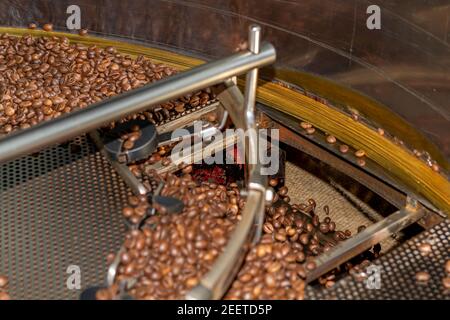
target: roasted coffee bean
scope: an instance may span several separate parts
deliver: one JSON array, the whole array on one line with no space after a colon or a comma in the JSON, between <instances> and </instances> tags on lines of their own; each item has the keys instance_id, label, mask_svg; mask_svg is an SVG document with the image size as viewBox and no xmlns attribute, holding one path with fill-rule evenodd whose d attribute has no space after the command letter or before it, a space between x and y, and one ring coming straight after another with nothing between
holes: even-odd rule
<instances>
[{"instance_id":1,"label":"roasted coffee bean","mask_svg":"<svg viewBox=\"0 0 450 320\"><path fill-rule=\"evenodd\" d=\"M306 233L304 233L299 236L299 240L301 244L306 245L309 243L309 235Z\"/></svg>"},{"instance_id":2,"label":"roasted coffee bean","mask_svg":"<svg viewBox=\"0 0 450 320\"><path fill-rule=\"evenodd\" d=\"M48 31L53 31L53 25L49 23L47 23L43 25L42 29L45 31L50 32Z\"/></svg>"},{"instance_id":3,"label":"roasted coffee bean","mask_svg":"<svg viewBox=\"0 0 450 320\"><path fill-rule=\"evenodd\" d=\"M134 212L133 208L129 207L125 207L124 209L123 207L122 213L125 218L130 218L134 213Z\"/></svg>"},{"instance_id":4,"label":"roasted coffee bean","mask_svg":"<svg viewBox=\"0 0 450 320\"><path fill-rule=\"evenodd\" d=\"M318 227L320 223L319 218L319 216L315 215L312 220L312 223L314 227Z\"/></svg>"},{"instance_id":5,"label":"roasted coffee bean","mask_svg":"<svg viewBox=\"0 0 450 320\"><path fill-rule=\"evenodd\" d=\"M442 279L442 283L443 287L447 290L450 289L450 277L446 277Z\"/></svg>"},{"instance_id":6,"label":"roasted coffee bean","mask_svg":"<svg viewBox=\"0 0 450 320\"><path fill-rule=\"evenodd\" d=\"M334 223L333 221L329 223L329 230L330 232L334 232L336 228L336 226L335 221Z\"/></svg>"},{"instance_id":7,"label":"roasted coffee bean","mask_svg":"<svg viewBox=\"0 0 450 320\"><path fill-rule=\"evenodd\" d=\"M329 232L330 228L329 229L329 224L325 223L320 223L319 230L323 233L325 234Z\"/></svg>"},{"instance_id":8,"label":"roasted coffee bean","mask_svg":"<svg viewBox=\"0 0 450 320\"><path fill-rule=\"evenodd\" d=\"M364 167L366 165L366 161L363 159L358 158L356 161L359 166Z\"/></svg>"},{"instance_id":9,"label":"roasted coffee bean","mask_svg":"<svg viewBox=\"0 0 450 320\"><path fill-rule=\"evenodd\" d=\"M313 261L309 261L307 262L306 262L305 266L306 270L312 271L313 270L316 268L316 263Z\"/></svg>"},{"instance_id":10,"label":"roasted coffee bean","mask_svg":"<svg viewBox=\"0 0 450 320\"><path fill-rule=\"evenodd\" d=\"M326 138L327 143L332 144L336 143L336 141L337 141L335 137L331 135L328 135Z\"/></svg>"},{"instance_id":11,"label":"roasted coffee bean","mask_svg":"<svg viewBox=\"0 0 450 320\"><path fill-rule=\"evenodd\" d=\"M30 23L28 26L28 28L33 30L37 28L37 25L34 23Z\"/></svg>"},{"instance_id":12,"label":"roasted coffee bean","mask_svg":"<svg viewBox=\"0 0 450 320\"><path fill-rule=\"evenodd\" d=\"M278 180L273 178L269 180L269 185L272 187L276 187L278 184Z\"/></svg>"},{"instance_id":13,"label":"roasted coffee bean","mask_svg":"<svg viewBox=\"0 0 450 320\"><path fill-rule=\"evenodd\" d=\"M6 276L0 275L0 289L6 288L6 287L8 283L8 278Z\"/></svg>"},{"instance_id":14,"label":"roasted coffee bean","mask_svg":"<svg viewBox=\"0 0 450 320\"><path fill-rule=\"evenodd\" d=\"M424 271L419 271L421 272L417 272L415 276L416 277L416 281L421 283L425 283L429 281L430 279L430 274Z\"/></svg>"},{"instance_id":15,"label":"roasted coffee bean","mask_svg":"<svg viewBox=\"0 0 450 320\"><path fill-rule=\"evenodd\" d=\"M365 230L366 228L366 226L364 225L362 225L357 228L357 232L359 233Z\"/></svg>"},{"instance_id":16,"label":"roasted coffee bean","mask_svg":"<svg viewBox=\"0 0 450 320\"><path fill-rule=\"evenodd\" d=\"M446 275L450 275L450 260L447 260L445 266L445 272L448 274Z\"/></svg>"},{"instance_id":17,"label":"roasted coffee bean","mask_svg":"<svg viewBox=\"0 0 450 320\"><path fill-rule=\"evenodd\" d=\"M347 153L349 151L349 147L347 145L343 144L341 145L340 145L339 149L341 153Z\"/></svg>"},{"instance_id":18,"label":"roasted coffee bean","mask_svg":"<svg viewBox=\"0 0 450 320\"><path fill-rule=\"evenodd\" d=\"M166 158L164 158L161 163L163 166L167 166L170 165L171 161L172 160L168 157Z\"/></svg>"},{"instance_id":19,"label":"roasted coffee bean","mask_svg":"<svg viewBox=\"0 0 450 320\"><path fill-rule=\"evenodd\" d=\"M285 186L284 186L280 188L278 192L279 195L284 197L285 196L288 194L288 188Z\"/></svg>"},{"instance_id":20,"label":"roasted coffee bean","mask_svg":"<svg viewBox=\"0 0 450 320\"><path fill-rule=\"evenodd\" d=\"M365 155L365 151L363 150L358 150L355 152L355 156L359 158L364 157Z\"/></svg>"},{"instance_id":21,"label":"roasted coffee bean","mask_svg":"<svg viewBox=\"0 0 450 320\"><path fill-rule=\"evenodd\" d=\"M264 222L263 228L264 232L268 234L272 234L274 232L274 228L273 224L269 223L271 222L266 222L265 224Z\"/></svg>"},{"instance_id":22,"label":"roasted coffee bean","mask_svg":"<svg viewBox=\"0 0 450 320\"><path fill-rule=\"evenodd\" d=\"M424 242L426 243L421 243L419 246L419 251L421 254L421 255L425 256L429 255L432 251L432 247L431 244Z\"/></svg>"},{"instance_id":23,"label":"roasted coffee bean","mask_svg":"<svg viewBox=\"0 0 450 320\"><path fill-rule=\"evenodd\" d=\"M438 164L437 163L433 163L431 166L432 170L436 172L439 172L440 170L440 168Z\"/></svg>"},{"instance_id":24,"label":"roasted coffee bean","mask_svg":"<svg viewBox=\"0 0 450 320\"><path fill-rule=\"evenodd\" d=\"M88 30L86 29L80 29L79 31L79 35L82 36L86 36L88 34Z\"/></svg>"},{"instance_id":25,"label":"roasted coffee bean","mask_svg":"<svg viewBox=\"0 0 450 320\"><path fill-rule=\"evenodd\" d=\"M4 292L1 292L0 290L0 301L12 300L11 299L11 298L8 293Z\"/></svg>"},{"instance_id":26,"label":"roasted coffee bean","mask_svg":"<svg viewBox=\"0 0 450 320\"><path fill-rule=\"evenodd\" d=\"M300 125L302 128L306 130L307 129L312 128L312 125L310 123L306 122L301 122Z\"/></svg>"}]
</instances>

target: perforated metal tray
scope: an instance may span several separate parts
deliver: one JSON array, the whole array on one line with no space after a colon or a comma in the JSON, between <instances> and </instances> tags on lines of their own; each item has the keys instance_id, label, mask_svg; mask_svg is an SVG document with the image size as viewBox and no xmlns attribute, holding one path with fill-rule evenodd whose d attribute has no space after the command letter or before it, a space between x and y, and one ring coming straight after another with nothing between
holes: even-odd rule
<instances>
[{"instance_id":1,"label":"perforated metal tray","mask_svg":"<svg viewBox=\"0 0 450 320\"><path fill-rule=\"evenodd\" d=\"M354 299L358 300L367 299L440 299L450 300L450 291L443 287L442 280L445 276L445 262L450 259L450 220L448 219L402 244L385 255L373 262L373 265L378 267L380 284L378 289L374 282L369 282L348 276L337 283L331 290L317 290L308 286L306 297L310 299ZM419 245L424 242L431 243L433 252L424 257L418 250ZM415 276L418 271L424 271L430 273L430 280L426 283L418 283Z\"/></svg>"},{"instance_id":2,"label":"perforated metal tray","mask_svg":"<svg viewBox=\"0 0 450 320\"><path fill-rule=\"evenodd\" d=\"M81 273L81 287L104 283L107 265L105 258L108 253L117 251L123 240L125 225L120 213L129 191L125 185L103 157L95 151L93 145L83 136L67 144L50 148L35 155L25 157L0 166L0 274L6 274L9 279L8 291L13 299L78 299L81 290L69 290L66 284L68 277L67 268L71 265L79 266Z\"/></svg>"}]
</instances>

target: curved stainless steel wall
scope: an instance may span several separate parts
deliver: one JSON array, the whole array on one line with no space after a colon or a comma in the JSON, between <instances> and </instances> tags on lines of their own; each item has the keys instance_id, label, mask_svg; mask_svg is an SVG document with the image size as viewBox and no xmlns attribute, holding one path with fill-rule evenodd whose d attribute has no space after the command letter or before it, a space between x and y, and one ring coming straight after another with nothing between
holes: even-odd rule
<instances>
[{"instance_id":1,"label":"curved stainless steel wall","mask_svg":"<svg viewBox=\"0 0 450 320\"><path fill-rule=\"evenodd\" d=\"M449 0L374 1L354 0L304 0L300 1L276 0L193 0L189 1L139 0L127 1L113 0L1 0L0 5L0 24L10 26L22 26L32 22L44 23L51 22L60 30L65 30L66 7L74 3L82 8L82 26L104 35L125 37L144 42L160 45L207 58L222 56L236 50L246 38L247 26L255 21L263 26L263 37L274 44L278 51L278 66L301 70L320 75L363 93L382 103L411 123L437 144L445 155L450 158L450 6ZM367 7L372 4L381 6L381 30L370 30L366 27Z\"/></svg>"}]
</instances>

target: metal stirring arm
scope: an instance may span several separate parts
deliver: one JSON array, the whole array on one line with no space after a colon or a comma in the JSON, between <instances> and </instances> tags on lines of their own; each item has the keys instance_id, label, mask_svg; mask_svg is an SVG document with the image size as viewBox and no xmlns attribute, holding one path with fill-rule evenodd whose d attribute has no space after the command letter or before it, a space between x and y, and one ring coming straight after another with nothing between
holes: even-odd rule
<instances>
[{"instance_id":1,"label":"metal stirring arm","mask_svg":"<svg viewBox=\"0 0 450 320\"><path fill-rule=\"evenodd\" d=\"M200 283L187 294L186 299L219 299L223 296L236 275L253 240L258 240L261 232L267 195L272 194L267 189L267 178L261 174L261 167L258 160L258 134L247 134L245 144L245 153L247 165L246 181L247 185L247 201L242 213L242 219L232 233L223 253L217 259L207 274L201 279ZM252 130L256 133L255 110L255 102L258 72L258 68L248 71L244 98L232 79L225 83L226 89L217 97L227 110L236 127L247 132ZM249 33L249 47L252 54L259 54L261 28L259 26L251 25Z\"/></svg>"},{"instance_id":2,"label":"metal stirring arm","mask_svg":"<svg viewBox=\"0 0 450 320\"><path fill-rule=\"evenodd\" d=\"M110 122L130 113L141 111L150 106L193 91L218 84L224 83L226 89L217 97L224 107L237 128L247 132L245 144L247 201L242 213L242 218L231 235L223 253L218 257L211 269L201 280L198 286L193 289L186 295L186 299L218 299L222 297L235 277L252 241L257 241L261 233L266 200L271 201L272 192L267 187L267 178L261 174L258 153L258 136L256 132L255 111L255 102L258 72L258 68L271 63L275 61L275 49L269 44L260 45L260 27L254 25L250 27L249 38L250 50L225 59L221 61L212 62L150 85L145 88L137 89L132 93L114 98L109 101L106 112L100 105L94 106L75 114L70 115L73 122L66 119L60 119L51 124L44 125L38 133L45 136L45 143L52 143L81 133L85 130L89 131L105 123ZM0 162L8 160L30 150L32 146L26 139L30 134L26 132L18 136L0 141ZM229 79L248 71L244 97L235 83ZM108 284L113 284L120 261L119 253L108 271ZM1 151L8 149L7 140L18 143L19 147L12 155L1 157ZM221 120L220 128L224 127L226 118ZM62 137L55 137L55 133L60 133ZM74 123L83 124L74 127ZM133 282L127 282L129 287ZM43 146L42 142L37 147Z\"/></svg>"}]
</instances>

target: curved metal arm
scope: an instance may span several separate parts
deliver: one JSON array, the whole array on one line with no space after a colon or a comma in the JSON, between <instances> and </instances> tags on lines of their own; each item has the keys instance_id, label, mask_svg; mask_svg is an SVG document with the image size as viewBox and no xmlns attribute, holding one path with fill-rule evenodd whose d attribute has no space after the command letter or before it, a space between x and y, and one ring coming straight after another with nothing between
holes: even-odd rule
<instances>
[{"instance_id":1,"label":"curved metal arm","mask_svg":"<svg viewBox=\"0 0 450 320\"><path fill-rule=\"evenodd\" d=\"M200 283L187 294L186 299L220 299L225 293L238 271L249 248L253 236L260 237L265 208L267 180L261 174L261 168L258 160L258 134L248 134L245 143L245 153L247 162L247 201L242 214L242 218L233 232L224 251L217 259L208 273L201 279ZM229 81L224 84L229 87L217 97L228 112L235 125L238 129L251 130L256 130L255 115L255 103L258 69L256 68L248 71L246 85L246 94L244 98L234 83ZM260 39L260 27L252 25L249 32L249 49L254 54L258 54Z\"/></svg>"}]
</instances>

